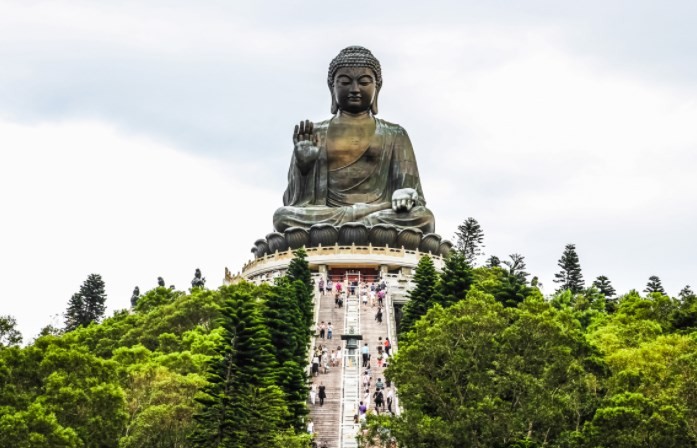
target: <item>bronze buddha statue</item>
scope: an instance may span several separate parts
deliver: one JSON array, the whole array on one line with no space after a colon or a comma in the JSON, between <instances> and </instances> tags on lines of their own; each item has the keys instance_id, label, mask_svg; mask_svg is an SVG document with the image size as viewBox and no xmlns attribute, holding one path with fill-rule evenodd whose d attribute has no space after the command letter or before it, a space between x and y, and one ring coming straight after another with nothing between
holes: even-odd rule
<instances>
[{"instance_id":1,"label":"bronze buddha statue","mask_svg":"<svg viewBox=\"0 0 697 448\"><path fill-rule=\"evenodd\" d=\"M406 132L401 126L376 118L378 111L378 97L382 82L380 62L364 47L353 46L343 49L328 67L328 83L332 98L332 118L318 123L307 120L296 126L293 136L294 150L288 175L288 185L283 197L284 206L276 210L273 219L275 229L279 232L294 226L306 228L318 223L327 223L337 226L350 222L359 222L369 226L380 224L390 224L400 228L412 227L420 229L425 234L435 232L434 215L426 207L413 148Z\"/></svg>"}]
</instances>

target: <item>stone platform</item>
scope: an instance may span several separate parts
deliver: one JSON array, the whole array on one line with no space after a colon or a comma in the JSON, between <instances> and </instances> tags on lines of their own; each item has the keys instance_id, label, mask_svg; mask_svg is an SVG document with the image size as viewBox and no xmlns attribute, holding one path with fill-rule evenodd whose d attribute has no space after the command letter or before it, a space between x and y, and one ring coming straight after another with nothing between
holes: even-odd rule
<instances>
[{"instance_id":1,"label":"stone platform","mask_svg":"<svg viewBox=\"0 0 697 448\"><path fill-rule=\"evenodd\" d=\"M332 270L340 269L344 271L351 271L352 269L373 270L376 277L383 278L389 274L397 275L401 277L410 277L422 256L426 255L432 258L437 269L441 269L444 262L444 256L401 248L350 245L346 246L336 245L325 247L302 247L307 254L307 258L311 271L322 276L326 279L328 273ZM243 279L256 283L272 282L274 278L283 275L294 255L293 249L289 249L268 254L250 261L243 266L241 271L235 274L226 269L224 282L230 284Z\"/></svg>"}]
</instances>

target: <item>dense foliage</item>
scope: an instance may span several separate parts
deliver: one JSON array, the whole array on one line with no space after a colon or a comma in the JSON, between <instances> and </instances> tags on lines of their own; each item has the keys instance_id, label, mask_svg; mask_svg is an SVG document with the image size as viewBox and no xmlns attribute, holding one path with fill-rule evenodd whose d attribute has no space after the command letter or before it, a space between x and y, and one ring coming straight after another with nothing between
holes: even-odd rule
<instances>
[{"instance_id":1,"label":"dense foliage","mask_svg":"<svg viewBox=\"0 0 697 448\"><path fill-rule=\"evenodd\" d=\"M512 253L507 260L492 259L483 267L473 268L465 255L455 250L438 273L430 257L421 258L401 324L398 348L386 375L398 389L401 416L371 416L361 437L364 445L387 445L392 438L402 447L558 448L697 448L697 296L688 285L674 298L667 296L658 277L651 277L643 295L636 291L617 296L608 278L600 275L590 288L584 288L575 247L568 245L560 262L564 281L557 293L545 299L526 271L524 256ZM89 320L72 320L68 331L48 330L24 348L12 316L0 316L0 446L27 448L69 448L308 447L303 427L306 416L307 380L305 372L313 309L310 273L304 252L299 251L289 270L275 285L256 286L246 283L209 290L198 286L187 293L160 286L141 295L132 310L123 310L102 321L103 281L91 275L69 306L80 303Z\"/></svg>"},{"instance_id":2,"label":"dense foliage","mask_svg":"<svg viewBox=\"0 0 697 448\"><path fill-rule=\"evenodd\" d=\"M277 286L256 286L244 283L213 290L197 287L187 293L160 286L142 295L133 310L122 310L99 323L78 325L71 331L40 336L27 347L19 347L12 320L4 316L0 349L0 446L35 448L133 448L213 446L220 447L288 447L306 443L307 436L298 431L307 412L305 405L307 390L304 368L309 340L308 303L298 304L297 297L308 292L302 280L282 279ZM296 274L306 277L307 264L301 260Z\"/></svg>"},{"instance_id":3,"label":"dense foliage","mask_svg":"<svg viewBox=\"0 0 697 448\"><path fill-rule=\"evenodd\" d=\"M463 299L450 303L437 299L445 277L457 277L457 264L451 261L441 275L418 278L414 290L419 293L421 315L400 337L399 348L386 374L397 386L403 411L400 416L371 416L361 438L362 446L389 446L389 441L396 440L400 447L478 447L482 448L549 447L582 448L697 447L697 297L687 288L678 300L657 291L643 296L633 290L608 304L610 288L607 278L598 279L601 287L583 289L574 248L569 246L559 265L564 264L566 287L545 300L537 288L527 283L523 257L513 254L503 270L498 263L474 269L462 264L459 276L474 278ZM431 298L424 293L433 289Z\"/></svg>"}]
</instances>

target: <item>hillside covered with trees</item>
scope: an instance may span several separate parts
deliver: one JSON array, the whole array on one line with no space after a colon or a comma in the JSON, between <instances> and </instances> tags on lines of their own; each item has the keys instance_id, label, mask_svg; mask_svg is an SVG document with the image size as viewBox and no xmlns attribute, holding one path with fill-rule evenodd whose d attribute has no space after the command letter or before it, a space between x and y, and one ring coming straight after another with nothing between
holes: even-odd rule
<instances>
[{"instance_id":1,"label":"hillside covered with trees","mask_svg":"<svg viewBox=\"0 0 697 448\"><path fill-rule=\"evenodd\" d=\"M104 288L95 276L90 276L81 290L71 298L66 315L66 328L61 331L51 328L26 347L21 347L12 320L4 319L0 350L0 446L13 448L142 447L307 447L308 438L304 431L307 389L305 370L312 317L310 276L304 256L295 258L291 271L275 285L256 286L246 283L210 290L196 286L187 293L160 286L138 297L132 310L123 310L100 322L98 312L86 320L87 310L95 310L90 297L103 306L103 295L89 295L88 290Z\"/></svg>"},{"instance_id":2,"label":"hillside covered with trees","mask_svg":"<svg viewBox=\"0 0 697 448\"><path fill-rule=\"evenodd\" d=\"M606 276L585 288L574 246L568 244L560 261L559 290L547 299L528 280L523 256L516 254L483 267L472 268L465 254L452 253L442 273L437 274L429 257L422 257L415 276L415 286L400 326L400 347L386 374L397 385L403 411L400 416L372 416L362 438L364 446L390 446L391 441L408 448L461 447L671 448L697 446L697 296L686 286L676 299L666 295L657 276L651 278L643 295L633 290L617 297Z\"/></svg>"},{"instance_id":3,"label":"hillside covered with trees","mask_svg":"<svg viewBox=\"0 0 697 448\"><path fill-rule=\"evenodd\" d=\"M667 296L658 277L651 277L644 290L617 295L608 277L602 275L586 287L574 245L567 245L559 261L558 290L545 298L526 271L525 257L516 253L503 260L492 255L483 266L473 267L482 238L474 236L452 253L439 274L430 257L422 257L414 277L415 284L398 326L399 346L386 373L399 392L401 416L371 415L360 437L362 446L439 447L519 448L542 447L586 448L697 447L697 296L686 286L676 298ZM0 438L3 446L22 448L308 447L310 440L304 429L307 412L307 354L313 323L310 274L303 252L299 252L287 275L274 285L256 286L246 283L211 290L199 285L184 293L162 285L132 299L133 307L103 319L105 297L100 276L92 275L69 301L64 329L46 328L38 338L23 347L11 316L0 317ZM476 235L482 231L469 222Z\"/></svg>"}]
</instances>

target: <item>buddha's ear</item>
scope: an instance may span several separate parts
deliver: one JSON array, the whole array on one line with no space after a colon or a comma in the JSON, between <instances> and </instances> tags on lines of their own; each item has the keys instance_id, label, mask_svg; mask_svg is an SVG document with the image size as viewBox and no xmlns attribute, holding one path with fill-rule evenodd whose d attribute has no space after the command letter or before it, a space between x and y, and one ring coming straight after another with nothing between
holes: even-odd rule
<instances>
[{"instance_id":1,"label":"buddha's ear","mask_svg":"<svg viewBox=\"0 0 697 448\"><path fill-rule=\"evenodd\" d=\"M331 99L331 114L334 115L338 112L338 105L334 92L333 85L330 84L329 87Z\"/></svg>"},{"instance_id":2,"label":"buddha's ear","mask_svg":"<svg viewBox=\"0 0 697 448\"><path fill-rule=\"evenodd\" d=\"M378 113L378 104L379 88L376 92L375 97L371 106L371 111L373 115L377 115Z\"/></svg>"},{"instance_id":3,"label":"buddha's ear","mask_svg":"<svg viewBox=\"0 0 697 448\"><path fill-rule=\"evenodd\" d=\"M332 91L331 98L331 114L334 115L338 112L338 105L335 97Z\"/></svg>"}]
</instances>

